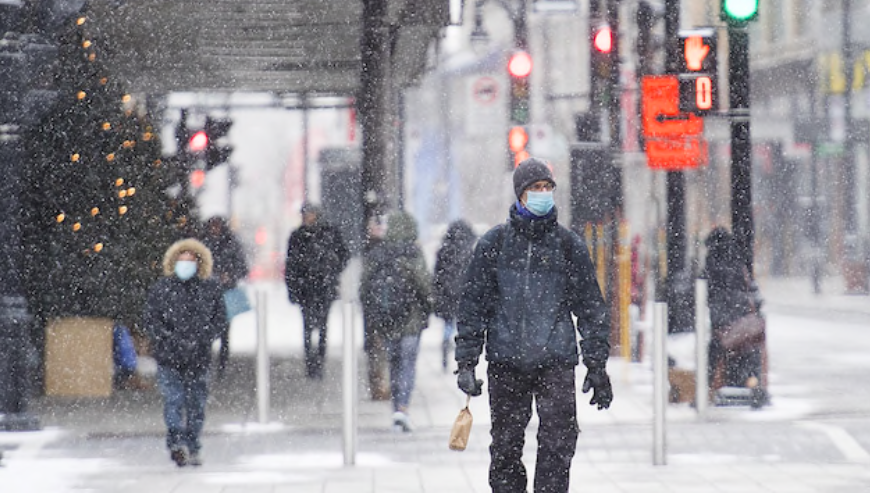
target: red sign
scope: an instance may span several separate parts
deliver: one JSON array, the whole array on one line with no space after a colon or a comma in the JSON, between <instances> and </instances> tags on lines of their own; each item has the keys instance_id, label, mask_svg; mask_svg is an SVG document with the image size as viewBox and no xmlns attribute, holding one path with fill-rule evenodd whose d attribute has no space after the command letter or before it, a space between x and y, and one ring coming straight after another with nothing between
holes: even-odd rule
<instances>
[{"instance_id":1,"label":"red sign","mask_svg":"<svg viewBox=\"0 0 870 494\"><path fill-rule=\"evenodd\" d=\"M498 95L498 83L494 78L485 76L480 78L475 81L472 87L472 92L474 100L484 105L487 105L493 103Z\"/></svg>"},{"instance_id":2,"label":"red sign","mask_svg":"<svg viewBox=\"0 0 870 494\"><path fill-rule=\"evenodd\" d=\"M647 76L642 79L642 121L648 165L651 169L668 170L677 170L699 166L707 163L707 145L702 136L703 130L703 119L691 113L680 113L679 108L679 81L677 75Z\"/></svg>"},{"instance_id":3,"label":"red sign","mask_svg":"<svg viewBox=\"0 0 870 494\"><path fill-rule=\"evenodd\" d=\"M644 76L642 82L642 116L643 134L645 138L664 137L680 137L692 135L700 135L703 131L703 119L692 114L679 112L679 81L677 75L663 75L659 76Z\"/></svg>"},{"instance_id":4,"label":"red sign","mask_svg":"<svg viewBox=\"0 0 870 494\"><path fill-rule=\"evenodd\" d=\"M649 168L659 170L674 171L689 168L694 168L707 164L708 151L706 140L698 136L692 136L684 138L671 138L655 139L646 141L647 163Z\"/></svg>"}]
</instances>

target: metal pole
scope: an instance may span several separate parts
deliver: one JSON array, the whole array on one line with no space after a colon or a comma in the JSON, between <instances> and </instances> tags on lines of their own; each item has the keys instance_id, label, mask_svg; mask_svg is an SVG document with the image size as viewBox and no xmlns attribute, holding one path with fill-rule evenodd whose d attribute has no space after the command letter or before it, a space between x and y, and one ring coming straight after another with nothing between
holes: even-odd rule
<instances>
[{"instance_id":1,"label":"metal pole","mask_svg":"<svg viewBox=\"0 0 870 494\"><path fill-rule=\"evenodd\" d=\"M710 327L709 322L709 312L707 304L708 296L708 283L706 279L697 279L695 283L695 290L696 314L695 321L696 343L696 389L695 404L698 415L703 417L706 412L708 404L708 348Z\"/></svg>"},{"instance_id":2,"label":"metal pole","mask_svg":"<svg viewBox=\"0 0 870 494\"><path fill-rule=\"evenodd\" d=\"M732 228L739 255L751 273L753 273L754 257L753 249L754 237L754 223L752 211L752 185L751 181L752 161L751 153L752 145L750 127L750 96L748 30L745 25L728 25L729 43L729 92L731 108L731 190Z\"/></svg>"},{"instance_id":3,"label":"metal pole","mask_svg":"<svg viewBox=\"0 0 870 494\"><path fill-rule=\"evenodd\" d=\"M852 87L854 75L853 56L853 50L851 36L851 0L842 0L842 35L841 46L845 79L844 104L844 143L843 153L844 215L845 232L852 248L850 253L854 257L848 261L856 262L861 257L857 251L858 245L856 236L857 232L856 199L856 169L854 161L854 141L852 119Z\"/></svg>"},{"instance_id":4,"label":"metal pole","mask_svg":"<svg viewBox=\"0 0 870 494\"><path fill-rule=\"evenodd\" d=\"M666 342L667 328L667 315L668 307L666 303L658 302L654 304L653 349L653 370L654 374L653 389L653 465L666 465L666 426L665 408L668 391Z\"/></svg>"},{"instance_id":5,"label":"metal pole","mask_svg":"<svg viewBox=\"0 0 870 494\"><path fill-rule=\"evenodd\" d=\"M258 422L262 424L268 423L270 387L270 382L269 373L270 365L267 344L267 293L264 291L256 291L256 298L257 322L257 347L256 380L258 415Z\"/></svg>"},{"instance_id":6,"label":"metal pole","mask_svg":"<svg viewBox=\"0 0 870 494\"><path fill-rule=\"evenodd\" d=\"M355 333L354 320L355 313L353 302L349 301L343 304L343 440L344 462L346 466L355 465L357 431L357 355L354 338Z\"/></svg>"},{"instance_id":7,"label":"metal pole","mask_svg":"<svg viewBox=\"0 0 870 494\"><path fill-rule=\"evenodd\" d=\"M692 309L677 292L676 285L686 266L686 252L687 248L686 233L685 193L686 181L684 171L672 171L666 173L666 208L667 212L666 229L666 265L665 284L666 290L665 299L668 303L669 315L672 325L685 320L684 314ZM680 52L678 40L680 24L680 0L665 0L665 36L666 74L677 74L680 61ZM674 330L682 329L674 326Z\"/></svg>"}]
</instances>

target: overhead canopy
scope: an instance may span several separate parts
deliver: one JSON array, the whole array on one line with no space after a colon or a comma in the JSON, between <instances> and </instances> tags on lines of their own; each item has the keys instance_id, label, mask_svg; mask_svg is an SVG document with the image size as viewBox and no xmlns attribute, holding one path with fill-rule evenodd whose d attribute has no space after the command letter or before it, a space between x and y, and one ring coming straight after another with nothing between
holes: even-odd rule
<instances>
[{"instance_id":1,"label":"overhead canopy","mask_svg":"<svg viewBox=\"0 0 870 494\"><path fill-rule=\"evenodd\" d=\"M285 93L311 93L354 94L359 87L363 0L138 0L120 3L116 0L91 1L91 7L104 61L131 92L153 93L180 91L263 91ZM449 20L448 0L388 0L388 24L395 34L392 78L397 85L411 85L424 71L429 46Z\"/></svg>"}]
</instances>

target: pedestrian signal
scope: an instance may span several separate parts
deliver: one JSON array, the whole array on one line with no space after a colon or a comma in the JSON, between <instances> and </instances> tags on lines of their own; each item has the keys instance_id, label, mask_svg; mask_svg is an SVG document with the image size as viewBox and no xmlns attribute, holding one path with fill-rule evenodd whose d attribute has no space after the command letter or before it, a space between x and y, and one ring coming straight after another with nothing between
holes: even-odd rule
<instances>
[{"instance_id":1,"label":"pedestrian signal","mask_svg":"<svg viewBox=\"0 0 870 494\"><path fill-rule=\"evenodd\" d=\"M527 147L529 139L528 133L525 127L521 126L514 126L509 130L508 137L508 145L510 157L510 168L512 169L519 165L520 162L530 157Z\"/></svg>"}]
</instances>

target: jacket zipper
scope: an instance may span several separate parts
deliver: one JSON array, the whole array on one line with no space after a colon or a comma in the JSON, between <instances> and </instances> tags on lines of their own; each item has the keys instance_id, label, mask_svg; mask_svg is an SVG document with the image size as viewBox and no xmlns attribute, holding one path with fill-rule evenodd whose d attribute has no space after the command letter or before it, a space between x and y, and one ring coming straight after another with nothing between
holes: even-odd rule
<instances>
[{"instance_id":1,"label":"jacket zipper","mask_svg":"<svg viewBox=\"0 0 870 494\"><path fill-rule=\"evenodd\" d=\"M527 299L529 290L530 274L530 266L532 254L532 245L529 241L527 250L526 269L525 278L524 295L524 299ZM523 335L527 334L526 333L526 311L523 311L522 330Z\"/></svg>"}]
</instances>

